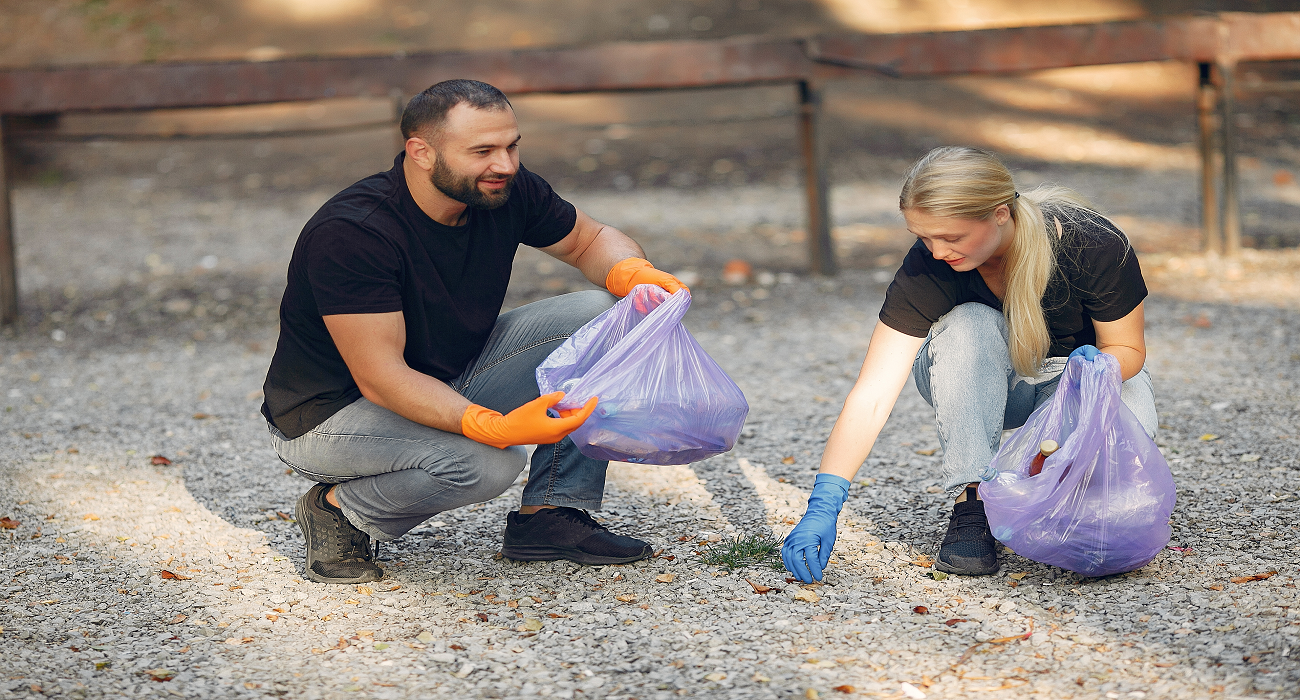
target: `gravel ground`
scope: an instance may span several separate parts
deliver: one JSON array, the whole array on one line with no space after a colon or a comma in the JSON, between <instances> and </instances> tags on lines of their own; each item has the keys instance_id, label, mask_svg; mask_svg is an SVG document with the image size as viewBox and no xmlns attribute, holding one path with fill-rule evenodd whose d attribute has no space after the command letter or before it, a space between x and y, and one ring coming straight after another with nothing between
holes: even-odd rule
<instances>
[{"instance_id":1,"label":"gravel ground","mask_svg":"<svg viewBox=\"0 0 1300 700\"><path fill-rule=\"evenodd\" d=\"M1004 553L999 577L934 581L925 567L946 525L931 411L909 387L853 487L829 577L821 586L799 587L768 567L729 572L700 562L697 542L754 532L784 534L802 510L823 442L861 361L889 271L854 269L831 281L775 274L763 285L723 286L703 267L688 325L743 388L753 407L742 441L732 453L683 468L614 466L602 518L614 529L650 539L662 556L626 567L580 567L564 563L517 564L497 558L504 515L517 504L520 485L488 503L443 513L383 551L387 576L371 586L326 586L301 579L302 546L291 506L309 483L286 472L269 448L256 406L275 335L275 310L287 248L314 204L170 199L154 220L131 219L127 184L21 190L17 199L28 303L23 334L0 341L0 515L21 524L0 531L1 696L386 697L420 696L605 698L882 696L887 697L1292 697L1300 686L1296 577L1300 577L1300 550L1292 542L1300 479L1297 421L1300 311L1152 298L1148 307L1150 355L1162 425L1159 437L1180 487L1173 546L1141 571L1088 580ZM522 252L509 305L583 286L530 251ZM674 233L645 224L644 243L674 264ZM105 225L133 232L109 246L93 237ZM629 216L653 208L652 193L635 195ZM1230 579L1275 571L1272 577L1240 583Z\"/></svg>"}]
</instances>

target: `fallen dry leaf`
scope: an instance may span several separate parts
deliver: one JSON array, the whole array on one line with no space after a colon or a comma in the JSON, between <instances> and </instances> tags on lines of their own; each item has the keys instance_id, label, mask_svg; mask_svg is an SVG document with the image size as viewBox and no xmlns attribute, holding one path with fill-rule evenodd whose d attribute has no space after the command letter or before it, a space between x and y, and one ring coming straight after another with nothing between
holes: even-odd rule
<instances>
[{"instance_id":1,"label":"fallen dry leaf","mask_svg":"<svg viewBox=\"0 0 1300 700\"><path fill-rule=\"evenodd\" d=\"M7 529L17 529L22 523L9 517L0 517L0 528Z\"/></svg>"},{"instance_id":2,"label":"fallen dry leaf","mask_svg":"<svg viewBox=\"0 0 1300 700\"><path fill-rule=\"evenodd\" d=\"M632 594L626 594L622 595L617 595L615 599L621 602L630 603L636 601L636 596Z\"/></svg>"},{"instance_id":3,"label":"fallen dry leaf","mask_svg":"<svg viewBox=\"0 0 1300 700\"><path fill-rule=\"evenodd\" d=\"M1019 581L1023 579L1028 576L1028 572L1019 572L1017 573L1013 573L1008 575L1008 577L1014 580Z\"/></svg>"},{"instance_id":4,"label":"fallen dry leaf","mask_svg":"<svg viewBox=\"0 0 1300 700\"><path fill-rule=\"evenodd\" d=\"M822 614L820 615L816 615L811 618L814 621L820 621L822 622L831 620L832 616L828 614Z\"/></svg>"},{"instance_id":5,"label":"fallen dry leaf","mask_svg":"<svg viewBox=\"0 0 1300 700\"><path fill-rule=\"evenodd\" d=\"M168 458L160 454L158 455L153 455L150 459L150 464L156 466L166 466L172 464L172 461Z\"/></svg>"},{"instance_id":6,"label":"fallen dry leaf","mask_svg":"<svg viewBox=\"0 0 1300 700\"><path fill-rule=\"evenodd\" d=\"M1224 590L1224 586L1221 584L1215 584L1208 587L1211 590L1220 591Z\"/></svg>"},{"instance_id":7,"label":"fallen dry leaf","mask_svg":"<svg viewBox=\"0 0 1300 700\"><path fill-rule=\"evenodd\" d=\"M193 414L192 418L196 420L203 420L213 418L216 416L201 412Z\"/></svg>"},{"instance_id":8,"label":"fallen dry leaf","mask_svg":"<svg viewBox=\"0 0 1300 700\"><path fill-rule=\"evenodd\" d=\"M225 644L233 646L237 646L249 643L253 641L252 637L235 638L227 638L224 642Z\"/></svg>"},{"instance_id":9,"label":"fallen dry leaf","mask_svg":"<svg viewBox=\"0 0 1300 700\"><path fill-rule=\"evenodd\" d=\"M508 608L517 609L519 606L518 600L511 600L506 602L506 605Z\"/></svg>"},{"instance_id":10,"label":"fallen dry leaf","mask_svg":"<svg viewBox=\"0 0 1300 700\"><path fill-rule=\"evenodd\" d=\"M754 583L754 582L748 579L745 579L751 586L756 594L767 594L773 590L771 587Z\"/></svg>"},{"instance_id":11,"label":"fallen dry leaf","mask_svg":"<svg viewBox=\"0 0 1300 700\"><path fill-rule=\"evenodd\" d=\"M664 573L656 576L655 581L661 583L672 583L675 578L675 574L669 573Z\"/></svg>"},{"instance_id":12,"label":"fallen dry leaf","mask_svg":"<svg viewBox=\"0 0 1300 700\"><path fill-rule=\"evenodd\" d=\"M276 511L277 517L285 521L293 521L293 517L286 513L280 511Z\"/></svg>"},{"instance_id":13,"label":"fallen dry leaf","mask_svg":"<svg viewBox=\"0 0 1300 700\"><path fill-rule=\"evenodd\" d=\"M690 539L690 536L686 535L684 535L677 538L677 541L686 541Z\"/></svg>"},{"instance_id":14,"label":"fallen dry leaf","mask_svg":"<svg viewBox=\"0 0 1300 700\"><path fill-rule=\"evenodd\" d=\"M794 596L794 600L801 600L812 603L816 603L820 601L820 596L814 591L809 589L801 588L795 591Z\"/></svg>"},{"instance_id":15,"label":"fallen dry leaf","mask_svg":"<svg viewBox=\"0 0 1300 700\"><path fill-rule=\"evenodd\" d=\"M547 617L560 619L561 618L567 618L571 617L570 615L554 613L547 613Z\"/></svg>"},{"instance_id":16,"label":"fallen dry leaf","mask_svg":"<svg viewBox=\"0 0 1300 700\"><path fill-rule=\"evenodd\" d=\"M795 463L795 458L792 456L787 456L781 460L782 463L788 465Z\"/></svg>"},{"instance_id":17,"label":"fallen dry leaf","mask_svg":"<svg viewBox=\"0 0 1300 700\"><path fill-rule=\"evenodd\" d=\"M488 617L485 613L479 612L474 615L482 622L488 622Z\"/></svg>"},{"instance_id":18,"label":"fallen dry leaf","mask_svg":"<svg viewBox=\"0 0 1300 700\"><path fill-rule=\"evenodd\" d=\"M923 568L930 568L933 564L933 560L927 555L919 555L916 559L911 562L914 565Z\"/></svg>"},{"instance_id":19,"label":"fallen dry leaf","mask_svg":"<svg viewBox=\"0 0 1300 700\"><path fill-rule=\"evenodd\" d=\"M928 448L930 449L918 450L913 451L918 455L929 456L933 456L938 450L938 448Z\"/></svg>"},{"instance_id":20,"label":"fallen dry leaf","mask_svg":"<svg viewBox=\"0 0 1300 700\"><path fill-rule=\"evenodd\" d=\"M1201 435L1199 439L1202 441L1214 441L1219 439L1220 437L1219 435L1206 433L1206 434Z\"/></svg>"},{"instance_id":21,"label":"fallen dry leaf","mask_svg":"<svg viewBox=\"0 0 1300 700\"><path fill-rule=\"evenodd\" d=\"M175 573L168 570L161 570L159 576L165 580L190 580L191 577Z\"/></svg>"},{"instance_id":22,"label":"fallen dry leaf","mask_svg":"<svg viewBox=\"0 0 1300 700\"><path fill-rule=\"evenodd\" d=\"M726 674L717 672L713 673L707 674L704 676L705 680L716 682L724 680L726 678Z\"/></svg>"},{"instance_id":23,"label":"fallen dry leaf","mask_svg":"<svg viewBox=\"0 0 1300 700\"><path fill-rule=\"evenodd\" d=\"M357 586L356 591L359 595L368 596L373 595L373 588L366 586Z\"/></svg>"},{"instance_id":24,"label":"fallen dry leaf","mask_svg":"<svg viewBox=\"0 0 1300 700\"><path fill-rule=\"evenodd\" d=\"M789 584L797 582L796 581L796 579L792 577L785 577L785 583Z\"/></svg>"},{"instance_id":25,"label":"fallen dry leaf","mask_svg":"<svg viewBox=\"0 0 1300 700\"><path fill-rule=\"evenodd\" d=\"M82 517L84 521L97 521L101 519L97 514L93 513L88 513Z\"/></svg>"},{"instance_id":26,"label":"fallen dry leaf","mask_svg":"<svg viewBox=\"0 0 1300 700\"><path fill-rule=\"evenodd\" d=\"M175 674L173 671L163 668L146 669L145 673L149 676L152 681L163 682L171 680Z\"/></svg>"},{"instance_id":27,"label":"fallen dry leaf","mask_svg":"<svg viewBox=\"0 0 1300 700\"><path fill-rule=\"evenodd\" d=\"M833 688L834 691L845 694L853 694L856 690L854 686L848 685L840 685Z\"/></svg>"},{"instance_id":28,"label":"fallen dry leaf","mask_svg":"<svg viewBox=\"0 0 1300 700\"><path fill-rule=\"evenodd\" d=\"M957 624L968 621L967 619L959 618L953 618L945 621L944 624L950 627L954 626Z\"/></svg>"},{"instance_id":29,"label":"fallen dry leaf","mask_svg":"<svg viewBox=\"0 0 1300 700\"><path fill-rule=\"evenodd\" d=\"M1270 571L1268 572L1245 576L1233 577L1229 580L1233 583L1243 583L1260 580L1265 580L1277 574L1277 571Z\"/></svg>"},{"instance_id":30,"label":"fallen dry leaf","mask_svg":"<svg viewBox=\"0 0 1300 700\"><path fill-rule=\"evenodd\" d=\"M178 614L166 624L178 624L185 621L187 618L187 616L183 614Z\"/></svg>"},{"instance_id":31,"label":"fallen dry leaf","mask_svg":"<svg viewBox=\"0 0 1300 700\"><path fill-rule=\"evenodd\" d=\"M543 624L541 620L536 618L527 618L519 631L530 631L534 632L539 631L543 628Z\"/></svg>"},{"instance_id":32,"label":"fallen dry leaf","mask_svg":"<svg viewBox=\"0 0 1300 700\"><path fill-rule=\"evenodd\" d=\"M924 606L919 606L919 605L912 608L913 613L924 615L929 613L928 607Z\"/></svg>"}]
</instances>

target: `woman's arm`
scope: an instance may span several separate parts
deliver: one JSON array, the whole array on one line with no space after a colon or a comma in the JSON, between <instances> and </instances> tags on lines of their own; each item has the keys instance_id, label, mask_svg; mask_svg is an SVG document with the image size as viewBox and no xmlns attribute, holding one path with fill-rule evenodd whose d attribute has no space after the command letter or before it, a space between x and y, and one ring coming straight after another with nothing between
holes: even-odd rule
<instances>
[{"instance_id":1,"label":"woman's arm","mask_svg":"<svg viewBox=\"0 0 1300 700\"><path fill-rule=\"evenodd\" d=\"M916 354L926 339L906 335L882 323L878 322L873 332L867 354L857 381L850 393L831 433L823 453L820 472L836 475L851 481L871 450L909 376Z\"/></svg>"},{"instance_id":2,"label":"woman's arm","mask_svg":"<svg viewBox=\"0 0 1300 700\"><path fill-rule=\"evenodd\" d=\"M1144 334L1144 303L1140 303L1135 309L1121 319L1110 322L1093 321L1096 334L1098 350L1115 356L1119 361L1122 379L1126 381L1139 373L1145 363L1146 349Z\"/></svg>"}]
</instances>

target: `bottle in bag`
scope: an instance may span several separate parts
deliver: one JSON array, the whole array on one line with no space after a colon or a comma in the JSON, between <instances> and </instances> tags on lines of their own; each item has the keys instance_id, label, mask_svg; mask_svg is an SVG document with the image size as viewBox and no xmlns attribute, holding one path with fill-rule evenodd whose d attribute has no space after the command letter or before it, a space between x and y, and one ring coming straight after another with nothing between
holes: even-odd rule
<instances>
[{"instance_id":1,"label":"bottle in bag","mask_svg":"<svg viewBox=\"0 0 1300 700\"><path fill-rule=\"evenodd\" d=\"M1045 463L1046 459L1059 449L1058 443L1053 440L1045 440L1040 443L1040 450L1031 463L1028 472L1029 476L1035 476L1041 473Z\"/></svg>"}]
</instances>

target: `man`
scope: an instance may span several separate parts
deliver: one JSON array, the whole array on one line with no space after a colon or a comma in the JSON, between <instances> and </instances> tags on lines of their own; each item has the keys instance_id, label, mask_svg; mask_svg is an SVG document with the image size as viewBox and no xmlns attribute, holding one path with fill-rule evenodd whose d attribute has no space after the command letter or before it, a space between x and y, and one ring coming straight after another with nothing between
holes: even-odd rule
<instances>
[{"instance_id":1,"label":"man","mask_svg":"<svg viewBox=\"0 0 1300 700\"><path fill-rule=\"evenodd\" d=\"M304 227L290 261L277 349L266 378L264 411L279 459L317 484L298 500L296 515L307 544L305 577L324 583L360 583L381 578L371 541L391 541L438 512L492 499L509 487L525 466L525 445L537 444L520 509L507 517L503 554L517 560L568 560L590 564L628 563L652 554L647 542L608 532L584 511L601 505L607 462L584 457L567 436L592 413L597 398L578 411L555 412L561 393L539 397L534 370L564 339L614 303L609 293L592 290L539 301L499 315L518 244L535 246L621 297L637 284L652 283L672 293L684 287L672 275L653 269L636 243L614 228L600 224L556 195L545 181L519 164L520 135L511 105L498 89L478 81L452 80L434 85L410 101L400 122L406 146L389 171L363 179L329 200Z\"/></svg>"}]
</instances>

